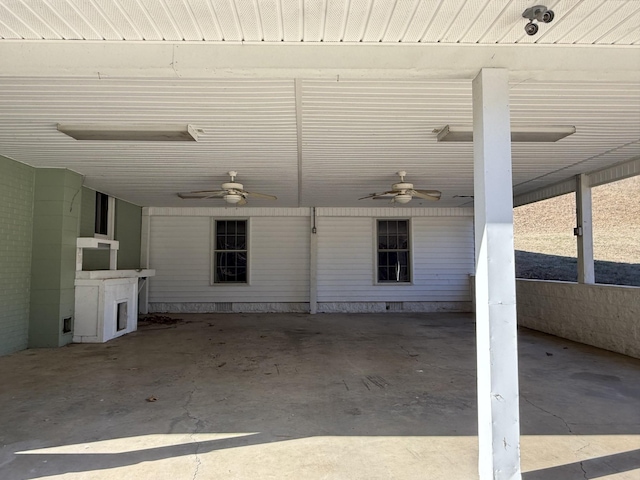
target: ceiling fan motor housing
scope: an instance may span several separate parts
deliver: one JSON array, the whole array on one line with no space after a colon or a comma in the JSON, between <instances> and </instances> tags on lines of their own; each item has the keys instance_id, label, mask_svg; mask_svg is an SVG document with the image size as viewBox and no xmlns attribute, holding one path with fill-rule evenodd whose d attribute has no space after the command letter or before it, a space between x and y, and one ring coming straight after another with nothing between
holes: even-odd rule
<instances>
[{"instance_id":1,"label":"ceiling fan motor housing","mask_svg":"<svg viewBox=\"0 0 640 480\"><path fill-rule=\"evenodd\" d=\"M231 182L227 183L223 183L221 187L222 187L222 190L235 190L242 191L243 189L243 185L239 183Z\"/></svg>"},{"instance_id":2,"label":"ceiling fan motor housing","mask_svg":"<svg viewBox=\"0 0 640 480\"><path fill-rule=\"evenodd\" d=\"M392 189L395 191L404 191L408 190L413 189L413 184L411 183L407 183L401 182L403 183L396 183L392 185Z\"/></svg>"}]
</instances>

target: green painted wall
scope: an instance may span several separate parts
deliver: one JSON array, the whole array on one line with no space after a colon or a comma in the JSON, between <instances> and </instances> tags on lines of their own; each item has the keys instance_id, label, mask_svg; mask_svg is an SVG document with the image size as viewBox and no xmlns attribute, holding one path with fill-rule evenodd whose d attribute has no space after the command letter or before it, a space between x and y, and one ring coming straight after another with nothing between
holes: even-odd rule
<instances>
[{"instance_id":1,"label":"green painted wall","mask_svg":"<svg viewBox=\"0 0 640 480\"><path fill-rule=\"evenodd\" d=\"M29 320L29 347L57 347L72 342L72 333L63 333L63 318L74 316L76 239L79 235L80 221L82 177L74 172L62 169L36 169L33 217L33 238L31 278L31 302Z\"/></svg>"},{"instance_id":2,"label":"green painted wall","mask_svg":"<svg viewBox=\"0 0 640 480\"><path fill-rule=\"evenodd\" d=\"M35 169L31 167L0 156L0 356L27 348L28 341L32 245L32 224L34 196Z\"/></svg>"},{"instance_id":3,"label":"green painted wall","mask_svg":"<svg viewBox=\"0 0 640 480\"><path fill-rule=\"evenodd\" d=\"M142 208L116 198L115 227L114 237L120 242L118 254L118 269L135 269L140 268L141 236Z\"/></svg>"},{"instance_id":4,"label":"green painted wall","mask_svg":"<svg viewBox=\"0 0 640 480\"><path fill-rule=\"evenodd\" d=\"M120 242L118 254L118 269L135 269L140 267L141 229L142 208L116 198L115 205L115 222L114 239ZM95 230L95 191L83 186L82 193L82 208L80 230L80 237L93 237ZM83 254L83 270L104 270L109 268L109 250L85 250Z\"/></svg>"}]
</instances>

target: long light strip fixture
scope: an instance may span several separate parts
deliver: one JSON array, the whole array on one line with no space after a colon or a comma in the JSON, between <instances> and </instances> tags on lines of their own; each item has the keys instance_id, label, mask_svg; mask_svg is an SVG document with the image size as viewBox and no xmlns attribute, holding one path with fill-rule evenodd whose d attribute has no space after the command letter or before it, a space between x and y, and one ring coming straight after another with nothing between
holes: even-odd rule
<instances>
[{"instance_id":1,"label":"long light strip fixture","mask_svg":"<svg viewBox=\"0 0 640 480\"><path fill-rule=\"evenodd\" d=\"M133 124L57 124L57 130L77 140L88 141L198 141L198 135L202 130L197 129L191 125L183 124Z\"/></svg>"},{"instance_id":2,"label":"long light strip fixture","mask_svg":"<svg viewBox=\"0 0 640 480\"><path fill-rule=\"evenodd\" d=\"M575 126L513 126L511 129L511 142L555 142L576 132ZM473 142L473 126L461 126L447 125L440 129L435 129L432 133L436 133L438 142Z\"/></svg>"}]
</instances>

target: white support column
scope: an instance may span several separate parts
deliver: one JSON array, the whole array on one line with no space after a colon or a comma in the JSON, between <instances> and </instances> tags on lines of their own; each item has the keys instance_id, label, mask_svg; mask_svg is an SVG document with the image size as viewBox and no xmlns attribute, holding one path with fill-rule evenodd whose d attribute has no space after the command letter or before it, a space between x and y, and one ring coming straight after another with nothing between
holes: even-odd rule
<instances>
[{"instance_id":1,"label":"white support column","mask_svg":"<svg viewBox=\"0 0 640 480\"><path fill-rule=\"evenodd\" d=\"M576 176L576 210L577 228L576 228L577 248L578 283L591 284L595 283L594 257L593 250L592 206L592 201L590 180L588 175L582 174Z\"/></svg>"},{"instance_id":2,"label":"white support column","mask_svg":"<svg viewBox=\"0 0 640 480\"><path fill-rule=\"evenodd\" d=\"M310 267L309 271L310 273L309 286L310 314L317 314L317 252L318 248L317 227L317 220L316 209L314 206L311 210L310 248Z\"/></svg>"},{"instance_id":3,"label":"white support column","mask_svg":"<svg viewBox=\"0 0 640 480\"><path fill-rule=\"evenodd\" d=\"M142 269L146 269L150 268L149 263L150 222L149 207L145 207L142 209L141 230L141 245L140 266ZM148 313L148 300L149 278L147 278L139 291L138 308L139 313L146 314Z\"/></svg>"},{"instance_id":4,"label":"white support column","mask_svg":"<svg viewBox=\"0 0 640 480\"><path fill-rule=\"evenodd\" d=\"M482 69L473 82L473 118L476 272L476 304L479 470L480 480L520 480L519 413L514 251L513 236L513 212L508 71L504 69Z\"/></svg>"}]
</instances>

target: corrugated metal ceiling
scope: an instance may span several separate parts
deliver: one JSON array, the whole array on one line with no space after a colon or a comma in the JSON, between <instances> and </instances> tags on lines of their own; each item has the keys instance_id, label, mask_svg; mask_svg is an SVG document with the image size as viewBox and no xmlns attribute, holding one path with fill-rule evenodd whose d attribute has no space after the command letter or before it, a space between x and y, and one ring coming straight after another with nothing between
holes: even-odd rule
<instances>
[{"instance_id":1,"label":"corrugated metal ceiling","mask_svg":"<svg viewBox=\"0 0 640 480\"><path fill-rule=\"evenodd\" d=\"M620 0L556 0L547 2L557 15L551 24L541 24L538 35L530 37L525 34L522 12L536 2L527 0L234 0L0 0L0 39L62 40L264 42L320 42L510 44L521 43L621 45L636 45L640 43L640 2Z\"/></svg>"}]
</instances>

